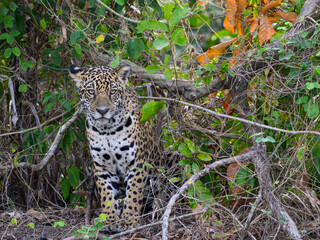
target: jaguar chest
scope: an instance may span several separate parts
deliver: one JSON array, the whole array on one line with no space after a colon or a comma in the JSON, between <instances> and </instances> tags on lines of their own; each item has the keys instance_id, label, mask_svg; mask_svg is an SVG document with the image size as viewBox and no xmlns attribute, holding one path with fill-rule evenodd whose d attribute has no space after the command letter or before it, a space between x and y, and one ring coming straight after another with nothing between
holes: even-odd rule
<instances>
[{"instance_id":1,"label":"jaguar chest","mask_svg":"<svg viewBox=\"0 0 320 240\"><path fill-rule=\"evenodd\" d=\"M133 123L128 126L126 126L130 124L126 124L107 129L100 129L92 125L87 126L87 135L89 142L91 155L93 159L94 164L97 171L102 172L108 171L109 172L122 175L126 173L130 167L134 165L136 157L138 153L139 144L136 138L136 133L135 128ZM133 121L130 116L127 121Z\"/></svg>"}]
</instances>

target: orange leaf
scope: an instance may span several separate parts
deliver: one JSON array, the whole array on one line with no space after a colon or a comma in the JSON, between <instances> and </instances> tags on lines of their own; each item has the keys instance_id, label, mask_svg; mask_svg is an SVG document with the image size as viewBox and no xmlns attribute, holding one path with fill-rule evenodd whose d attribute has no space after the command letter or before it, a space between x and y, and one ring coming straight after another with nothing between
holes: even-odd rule
<instances>
[{"instance_id":1,"label":"orange leaf","mask_svg":"<svg viewBox=\"0 0 320 240\"><path fill-rule=\"evenodd\" d=\"M274 33L276 33L276 31L274 30L272 25L267 17L263 17L260 19L259 36L259 41L260 45L262 45L268 42L271 38Z\"/></svg>"},{"instance_id":2,"label":"orange leaf","mask_svg":"<svg viewBox=\"0 0 320 240\"><path fill-rule=\"evenodd\" d=\"M234 28L235 26L235 18L237 10L237 5L235 0L226 0L225 6L226 8L226 15L224 20L223 25L226 30L232 34L236 33L235 32Z\"/></svg>"},{"instance_id":3,"label":"orange leaf","mask_svg":"<svg viewBox=\"0 0 320 240\"><path fill-rule=\"evenodd\" d=\"M273 1L269 3L265 6L263 7L261 13L264 14L269 10L279 5L282 1L283 0L276 0L274 1Z\"/></svg>"},{"instance_id":4,"label":"orange leaf","mask_svg":"<svg viewBox=\"0 0 320 240\"><path fill-rule=\"evenodd\" d=\"M206 62L206 58L205 54L201 54L203 55L196 56L196 58L200 65L203 66L207 61Z\"/></svg>"},{"instance_id":5,"label":"orange leaf","mask_svg":"<svg viewBox=\"0 0 320 240\"><path fill-rule=\"evenodd\" d=\"M250 32L252 33L258 28L259 20L258 18L254 18L252 24L250 28Z\"/></svg>"},{"instance_id":6,"label":"orange leaf","mask_svg":"<svg viewBox=\"0 0 320 240\"><path fill-rule=\"evenodd\" d=\"M240 36L244 36L243 30L242 28L242 24L244 13L246 9L247 5L247 0L238 0L237 14L236 17L236 27L237 31Z\"/></svg>"},{"instance_id":7,"label":"orange leaf","mask_svg":"<svg viewBox=\"0 0 320 240\"><path fill-rule=\"evenodd\" d=\"M275 22L279 21L279 17L275 16L276 17L268 17L269 21L271 22Z\"/></svg>"},{"instance_id":8,"label":"orange leaf","mask_svg":"<svg viewBox=\"0 0 320 240\"><path fill-rule=\"evenodd\" d=\"M294 23L297 17L297 14L294 12L284 13L286 12L280 11L276 11L278 12L274 12L273 14L280 17L281 18L285 19L287 21Z\"/></svg>"},{"instance_id":9,"label":"orange leaf","mask_svg":"<svg viewBox=\"0 0 320 240\"><path fill-rule=\"evenodd\" d=\"M230 44L238 39L237 37L235 38L233 38L227 41L214 46L210 47L206 53L198 56L196 58L200 64L201 65L202 65L214 59L215 58L219 58L225 51L226 53L227 48Z\"/></svg>"}]
</instances>

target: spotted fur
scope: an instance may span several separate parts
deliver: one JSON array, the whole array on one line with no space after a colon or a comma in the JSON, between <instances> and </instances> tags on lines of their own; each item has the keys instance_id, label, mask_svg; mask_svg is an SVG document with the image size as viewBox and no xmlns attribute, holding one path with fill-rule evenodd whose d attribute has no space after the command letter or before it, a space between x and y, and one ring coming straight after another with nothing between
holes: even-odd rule
<instances>
[{"instance_id":1,"label":"spotted fur","mask_svg":"<svg viewBox=\"0 0 320 240\"><path fill-rule=\"evenodd\" d=\"M79 92L81 101L86 110L86 127L87 137L90 146L90 150L94 165L94 173L97 189L99 193L102 207L107 218L106 223L110 224L114 230L130 229L138 225L141 210L143 202L143 195L148 175L146 167L144 163L149 162L156 161L160 156L153 130L150 123L140 124L139 121L141 117L141 107L136 94L133 90L126 88L126 83L131 73L130 67L124 67L117 71L111 68L103 66L99 67L94 67L83 70L71 64L70 70L70 74L76 82Z\"/></svg>"}]
</instances>

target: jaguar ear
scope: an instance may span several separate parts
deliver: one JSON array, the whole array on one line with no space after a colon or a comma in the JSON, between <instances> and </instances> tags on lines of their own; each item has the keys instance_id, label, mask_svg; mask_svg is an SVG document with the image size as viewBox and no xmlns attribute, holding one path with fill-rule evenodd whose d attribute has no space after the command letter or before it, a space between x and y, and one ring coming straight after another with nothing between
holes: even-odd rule
<instances>
[{"instance_id":1,"label":"jaguar ear","mask_svg":"<svg viewBox=\"0 0 320 240\"><path fill-rule=\"evenodd\" d=\"M77 87L80 87L82 81L83 75L82 76L83 71L82 69L72 64L71 64L69 68L70 75L76 83Z\"/></svg>"},{"instance_id":2,"label":"jaguar ear","mask_svg":"<svg viewBox=\"0 0 320 240\"><path fill-rule=\"evenodd\" d=\"M129 79L129 78L131 75L132 70L131 69L129 66L125 66L121 68L118 72L118 77L125 85Z\"/></svg>"}]
</instances>

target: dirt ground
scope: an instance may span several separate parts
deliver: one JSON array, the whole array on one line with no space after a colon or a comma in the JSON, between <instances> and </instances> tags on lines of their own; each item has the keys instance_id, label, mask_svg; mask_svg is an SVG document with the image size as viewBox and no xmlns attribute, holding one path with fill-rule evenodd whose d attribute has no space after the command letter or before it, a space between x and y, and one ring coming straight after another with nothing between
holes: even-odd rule
<instances>
[{"instance_id":1,"label":"dirt ground","mask_svg":"<svg viewBox=\"0 0 320 240\"><path fill-rule=\"evenodd\" d=\"M85 214L83 209L72 209L70 208L62 210L47 209L38 210L32 209L25 212L17 210L9 211L0 211L0 240L34 240L57 240L69 238L74 235L72 234L83 227L85 220ZM197 225L194 218L191 218L182 222L170 223L169 228L171 234L170 235L169 239L175 240L180 239L204 239L200 235L199 230L193 229ZM161 226L158 226L140 231L126 236L122 236L114 239L122 239L120 240L131 239L139 240L146 239L150 239L154 240L161 239ZM142 224L147 224L146 219L144 219ZM102 236L109 236L105 231ZM60 225L54 227L55 223L60 223ZM93 237L89 239L97 239Z\"/></svg>"}]
</instances>

